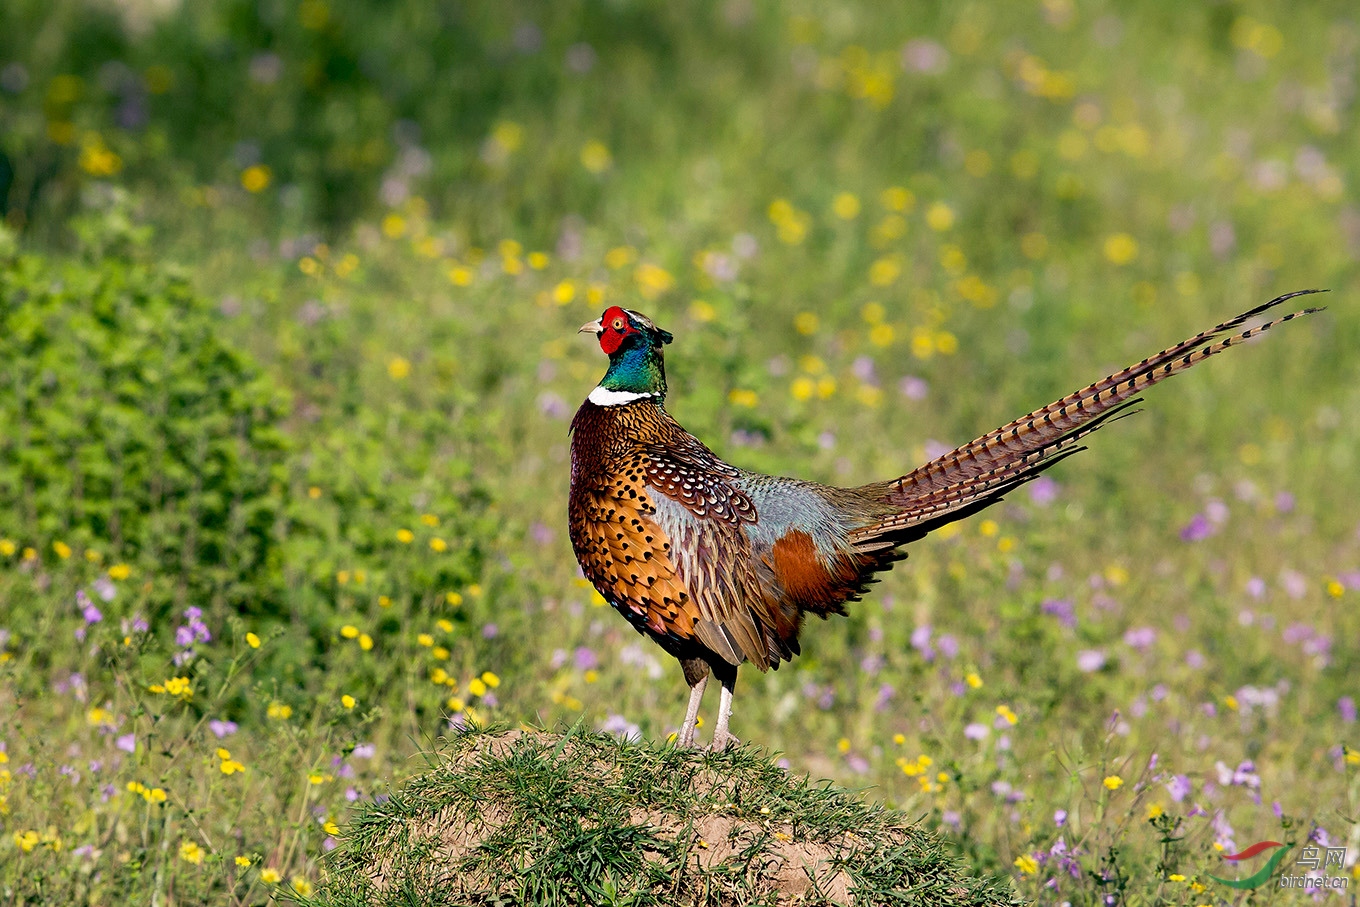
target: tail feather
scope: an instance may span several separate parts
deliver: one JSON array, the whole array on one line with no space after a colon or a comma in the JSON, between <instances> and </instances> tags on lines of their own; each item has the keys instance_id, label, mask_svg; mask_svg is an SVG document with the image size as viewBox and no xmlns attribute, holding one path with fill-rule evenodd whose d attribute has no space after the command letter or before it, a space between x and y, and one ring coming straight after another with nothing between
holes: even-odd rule
<instances>
[{"instance_id":1,"label":"tail feather","mask_svg":"<svg viewBox=\"0 0 1360 907\"><path fill-rule=\"evenodd\" d=\"M1292 298L1324 291L1304 290L1282 295L982 436L927 463L897 480L872 487L880 501L901 509L896 514L856 532L857 545L876 548L888 538L895 546L920 537L934 528L980 510L1082 448L1074 447L1080 440L1111 421L1132 414L1133 397L1146 388L1286 322L1322 309L1306 308L1244 330L1235 331L1251 319Z\"/></svg>"},{"instance_id":2,"label":"tail feather","mask_svg":"<svg viewBox=\"0 0 1360 907\"><path fill-rule=\"evenodd\" d=\"M1275 306L1294 297L1323 291L1305 290L1283 295L1225 322L1018 419L933 460L891 483L884 500L898 504L911 504L939 490L973 478L1042 447L1126 401L1148 387L1285 322L1322 310L1307 308L1232 335L1214 343L1215 338Z\"/></svg>"}]
</instances>

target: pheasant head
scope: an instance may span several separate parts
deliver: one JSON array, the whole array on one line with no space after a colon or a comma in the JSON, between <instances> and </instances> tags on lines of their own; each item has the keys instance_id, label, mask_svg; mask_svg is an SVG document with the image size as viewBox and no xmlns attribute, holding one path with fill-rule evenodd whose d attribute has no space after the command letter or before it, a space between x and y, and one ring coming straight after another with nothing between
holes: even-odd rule
<instances>
[{"instance_id":1,"label":"pheasant head","mask_svg":"<svg viewBox=\"0 0 1360 907\"><path fill-rule=\"evenodd\" d=\"M582 326L579 332L595 334L601 348L609 357L609 367L590 399L598 403L605 400L615 403L629 402L644 397L663 399L667 391L662 347L674 339L670 333L657 327L650 319L640 313L612 305L599 319Z\"/></svg>"}]
</instances>

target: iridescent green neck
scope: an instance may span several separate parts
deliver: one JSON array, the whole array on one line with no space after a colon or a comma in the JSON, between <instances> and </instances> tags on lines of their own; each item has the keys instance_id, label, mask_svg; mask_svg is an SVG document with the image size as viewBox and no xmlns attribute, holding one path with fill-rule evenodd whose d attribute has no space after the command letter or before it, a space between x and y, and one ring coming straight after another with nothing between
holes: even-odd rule
<instances>
[{"instance_id":1,"label":"iridescent green neck","mask_svg":"<svg viewBox=\"0 0 1360 907\"><path fill-rule=\"evenodd\" d=\"M599 386L610 391L651 395L659 399L664 398L667 390L661 346L644 334L636 340L629 342L610 356L610 365Z\"/></svg>"}]
</instances>

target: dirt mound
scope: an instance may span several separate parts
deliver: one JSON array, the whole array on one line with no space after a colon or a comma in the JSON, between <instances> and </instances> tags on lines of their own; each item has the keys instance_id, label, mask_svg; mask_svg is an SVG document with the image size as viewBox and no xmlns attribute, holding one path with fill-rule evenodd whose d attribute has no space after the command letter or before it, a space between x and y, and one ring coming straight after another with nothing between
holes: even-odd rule
<instances>
[{"instance_id":1,"label":"dirt mound","mask_svg":"<svg viewBox=\"0 0 1360 907\"><path fill-rule=\"evenodd\" d=\"M316 900L328 904L508 905L596 904L665 905L992 905L1013 903L1013 896L963 875L934 838L891 811L866 806L847 793L790 776L763 754L747 748L713 755L630 743L594 733L562 736L520 731L498 734L476 730L450 741L437 766L385 801L367 806L353 821L330 860L330 874Z\"/></svg>"}]
</instances>

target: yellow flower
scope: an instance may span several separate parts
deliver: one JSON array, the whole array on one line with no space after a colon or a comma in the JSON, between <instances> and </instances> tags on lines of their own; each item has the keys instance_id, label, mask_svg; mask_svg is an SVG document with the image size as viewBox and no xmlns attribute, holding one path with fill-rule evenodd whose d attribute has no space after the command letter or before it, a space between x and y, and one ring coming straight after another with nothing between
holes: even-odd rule
<instances>
[{"instance_id":1,"label":"yellow flower","mask_svg":"<svg viewBox=\"0 0 1360 907\"><path fill-rule=\"evenodd\" d=\"M437 621L437 626L442 632L449 633L453 631L454 627L453 623L449 620L445 618Z\"/></svg>"},{"instance_id":2,"label":"yellow flower","mask_svg":"<svg viewBox=\"0 0 1360 907\"><path fill-rule=\"evenodd\" d=\"M1107 260L1116 265L1122 266L1128 264L1138 256L1138 245L1135 239L1128 234L1123 232L1114 234L1106 238L1104 245L1104 253Z\"/></svg>"},{"instance_id":3,"label":"yellow flower","mask_svg":"<svg viewBox=\"0 0 1360 907\"><path fill-rule=\"evenodd\" d=\"M1360 765L1360 751L1354 750L1347 747L1345 751L1345 758L1347 763L1353 765Z\"/></svg>"},{"instance_id":4,"label":"yellow flower","mask_svg":"<svg viewBox=\"0 0 1360 907\"><path fill-rule=\"evenodd\" d=\"M479 678L473 678L468 684L468 692L475 696L479 697L483 695L487 692L487 685Z\"/></svg>"},{"instance_id":5,"label":"yellow flower","mask_svg":"<svg viewBox=\"0 0 1360 907\"><path fill-rule=\"evenodd\" d=\"M378 603L380 607L385 608L391 607L392 603L392 599L386 595L380 595L378 598Z\"/></svg>"},{"instance_id":6,"label":"yellow flower","mask_svg":"<svg viewBox=\"0 0 1360 907\"><path fill-rule=\"evenodd\" d=\"M364 633L359 635L358 642L362 651L370 651L373 647L374 643L373 640L369 634Z\"/></svg>"},{"instance_id":7,"label":"yellow flower","mask_svg":"<svg viewBox=\"0 0 1360 907\"><path fill-rule=\"evenodd\" d=\"M488 671L482 674L480 679L489 687L493 689L499 687L501 682L499 676L492 672Z\"/></svg>"},{"instance_id":8,"label":"yellow flower","mask_svg":"<svg viewBox=\"0 0 1360 907\"><path fill-rule=\"evenodd\" d=\"M334 821L334 820L328 817L323 824L323 830L326 834L334 836L339 834L339 827Z\"/></svg>"},{"instance_id":9,"label":"yellow flower","mask_svg":"<svg viewBox=\"0 0 1360 907\"><path fill-rule=\"evenodd\" d=\"M54 541L52 546L54 551L62 560L67 559L71 556L72 550L69 545L61 541Z\"/></svg>"},{"instance_id":10,"label":"yellow flower","mask_svg":"<svg viewBox=\"0 0 1360 907\"><path fill-rule=\"evenodd\" d=\"M420 522L425 526L433 528L439 526L439 517L433 514L426 513L421 515Z\"/></svg>"},{"instance_id":11,"label":"yellow flower","mask_svg":"<svg viewBox=\"0 0 1360 907\"><path fill-rule=\"evenodd\" d=\"M1186 877L1182 874L1177 873L1173 873L1167 877L1169 881L1178 882L1184 882Z\"/></svg>"},{"instance_id":12,"label":"yellow flower","mask_svg":"<svg viewBox=\"0 0 1360 907\"><path fill-rule=\"evenodd\" d=\"M253 864L249 857L242 855L235 856L235 863L238 867L247 868Z\"/></svg>"},{"instance_id":13,"label":"yellow flower","mask_svg":"<svg viewBox=\"0 0 1360 907\"><path fill-rule=\"evenodd\" d=\"M1020 871L1023 875L1032 875L1038 873L1038 863L1031 855L1021 855L1015 859L1014 864Z\"/></svg>"},{"instance_id":14,"label":"yellow flower","mask_svg":"<svg viewBox=\"0 0 1360 907\"><path fill-rule=\"evenodd\" d=\"M545 253L540 251L536 251L530 253L527 257L527 261L530 267L535 270L542 270L546 268L550 262L549 256Z\"/></svg>"},{"instance_id":15,"label":"yellow flower","mask_svg":"<svg viewBox=\"0 0 1360 907\"><path fill-rule=\"evenodd\" d=\"M396 537L398 541L404 544L410 544L414 539L414 534L408 529L403 528L396 531Z\"/></svg>"},{"instance_id":16,"label":"yellow flower","mask_svg":"<svg viewBox=\"0 0 1360 907\"><path fill-rule=\"evenodd\" d=\"M748 408L753 408L758 405L759 399L755 391L748 389L733 389L729 394L729 402L737 406Z\"/></svg>"},{"instance_id":17,"label":"yellow flower","mask_svg":"<svg viewBox=\"0 0 1360 907\"><path fill-rule=\"evenodd\" d=\"M970 672L965 678L965 682L970 688L977 689L983 685L983 682L980 676L977 672Z\"/></svg>"},{"instance_id":18,"label":"yellow flower","mask_svg":"<svg viewBox=\"0 0 1360 907\"><path fill-rule=\"evenodd\" d=\"M560 306L565 306L572 302L576 296L576 288L574 283L570 280L563 280L556 285L552 291L552 298L555 303Z\"/></svg>"},{"instance_id":19,"label":"yellow flower","mask_svg":"<svg viewBox=\"0 0 1360 907\"><path fill-rule=\"evenodd\" d=\"M442 646L435 646L432 650L432 655L436 658L441 660L449 658L450 652L448 649Z\"/></svg>"},{"instance_id":20,"label":"yellow flower","mask_svg":"<svg viewBox=\"0 0 1360 907\"><path fill-rule=\"evenodd\" d=\"M1345 586L1340 582L1336 580L1332 580L1327 583L1326 590L1328 595L1334 598L1339 598L1345 593Z\"/></svg>"},{"instance_id":21,"label":"yellow flower","mask_svg":"<svg viewBox=\"0 0 1360 907\"><path fill-rule=\"evenodd\" d=\"M900 261L896 256L885 256L878 259L871 265L868 276L871 284L877 287L885 287L894 283L900 277L902 269Z\"/></svg>"},{"instance_id":22,"label":"yellow flower","mask_svg":"<svg viewBox=\"0 0 1360 907\"><path fill-rule=\"evenodd\" d=\"M295 876L290 879L290 884L297 893L303 897L307 897L312 893L313 889L310 883L303 876Z\"/></svg>"},{"instance_id":23,"label":"yellow flower","mask_svg":"<svg viewBox=\"0 0 1360 907\"><path fill-rule=\"evenodd\" d=\"M8 539L0 539L0 556L12 556L17 549L15 543Z\"/></svg>"},{"instance_id":24,"label":"yellow flower","mask_svg":"<svg viewBox=\"0 0 1360 907\"><path fill-rule=\"evenodd\" d=\"M261 644L260 638L253 632L248 632L245 636L245 640L249 647L253 649L258 649Z\"/></svg>"},{"instance_id":25,"label":"yellow flower","mask_svg":"<svg viewBox=\"0 0 1360 907\"><path fill-rule=\"evenodd\" d=\"M180 853L181 859L194 865L198 865L202 863L205 853L203 849L196 843L191 841L186 841L181 844Z\"/></svg>"},{"instance_id":26,"label":"yellow flower","mask_svg":"<svg viewBox=\"0 0 1360 907\"><path fill-rule=\"evenodd\" d=\"M1003 718L1009 725L1015 725L1018 721L1018 717L1007 705L1003 704L996 707L996 714Z\"/></svg>"},{"instance_id":27,"label":"yellow flower","mask_svg":"<svg viewBox=\"0 0 1360 907\"><path fill-rule=\"evenodd\" d=\"M852 193L842 192L835 196L832 203L832 211L839 218L845 220L852 220L860 213L861 207L859 199Z\"/></svg>"},{"instance_id":28,"label":"yellow flower","mask_svg":"<svg viewBox=\"0 0 1360 907\"><path fill-rule=\"evenodd\" d=\"M124 563L120 563L111 566L108 571L109 577L114 580L126 580L130 575L130 567Z\"/></svg>"},{"instance_id":29,"label":"yellow flower","mask_svg":"<svg viewBox=\"0 0 1360 907\"><path fill-rule=\"evenodd\" d=\"M892 737L893 742L897 745L904 745L906 740L905 735L898 733Z\"/></svg>"},{"instance_id":30,"label":"yellow flower","mask_svg":"<svg viewBox=\"0 0 1360 907\"><path fill-rule=\"evenodd\" d=\"M261 192L270 184L272 176L270 168L264 165L257 164L247 168L241 173L240 181L243 188L254 195Z\"/></svg>"},{"instance_id":31,"label":"yellow flower","mask_svg":"<svg viewBox=\"0 0 1360 907\"><path fill-rule=\"evenodd\" d=\"M439 537L432 537L429 542L429 547L435 552L440 553L444 552L448 549L448 545L446 541Z\"/></svg>"},{"instance_id":32,"label":"yellow flower","mask_svg":"<svg viewBox=\"0 0 1360 907\"><path fill-rule=\"evenodd\" d=\"M599 174L604 172L612 166L612 156L608 148L603 143L593 140L586 143L581 149L580 158L582 164L590 173Z\"/></svg>"},{"instance_id":33,"label":"yellow flower","mask_svg":"<svg viewBox=\"0 0 1360 907\"><path fill-rule=\"evenodd\" d=\"M348 694L346 694L341 696L341 703L344 708L348 710L354 708L356 704L355 698Z\"/></svg>"},{"instance_id":34,"label":"yellow flower","mask_svg":"<svg viewBox=\"0 0 1360 907\"><path fill-rule=\"evenodd\" d=\"M801 312L794 318L794 326L796 331L800 334L807 336L813 335L818 331L820 324L820 319L814 312Z\"/></svg>"},{"instance_id":35,"label":"yellow flower","mask_svg":"<svg viewBox=\"0 0 1360 907\"><path fill-rule=\"evenodd\" d=\"M979 531L981 535L988 537L995 536L999 530L999 526L996 521L989 519L984 519L979 526Z\"/></svg>"},{"instance_id":36,"label":"yellow flower","mask_svg":"<svg viewBox=\"0 0 1360 907\"><path fill-rule=\"evenodd\" d=\"M452 591L445 594L446 603L452 606L459 606L463 601L463 596L458 592Z\"/></svg>"},{"instance_id":37,"label":"yellow flower","mask_svg":"<svg viewBox=\"0 0 1360 907\"><path fill-rule=\"evenodd\" d=\"M880 196L880 202L882 206L890 210L902 212L909 210L915 204L915 196L910 190L896 185L883 191Z\"/></svg>"},{"instance_id":38,"label":"yellow flower","mask_svg":"<svg viewBox=\"0 0 1360 907\"><path fill-rule=\"evenodd\" d=\"M423 647L432 647L434 644L434 639L432 635L428 633L422 633L418 635L417 640L418 644Z\"/></svg>"},{"instance_id":39,"label":"yellow flower","mask_svg":"<svg viewBox=\"0 0 1360 907\"><path fill-rule=\"evenodd\" d=\"M267 708L267 716L273 719L286 720L292 716L292 707L278 701L272 701Z\"/></svg>"},{"instance_id":40,"label":"yellow flower","mask_svg":"<svg viewBox=\"0 0 1360 907\"><path fill-rule=\"evenodd\" d=\"M928 210L926 214L927 225L932 229L938 232L943 232L951 229L955 222L955 213L951 207L941 202L935 202Z\"/></svg>"},{"instance_id":41,"label":"yellow flower","mask_svg":"<svg viewBox=\"0 0 1360 907\"><path fill-rule=\"evenodd\" d=\"M36 831L29 830L21 832L15 832L13 836L16 845L25 853L31 852L40 842L40 837Z\"/></svg>"},{"instance_id":42,"label":"yellow flower","mask_svg":"<svg viewBox=\"0 0 1360 907\"><path fill-rule=\"evenodd\" d=\"M1148 806L1147 811L1147 820L1153 820L1163 815L1164 809L1160 803L1153 803Z\"/></svg>"},{"instance_id":43,"label":"yellow flower","mask_svg":"<svg viewBox=\"0 0 1360 907\"><path fill-rule=\"evenodd\" d=\"M155 803L164 803L168 798L167 792L163 788L155 787L157 788L144 789L142 793L143 797L150 802Z\"/></svg>"},{"instance_id":44,"label":"yellow flower","mask_svg":"<svg viewBox=\"0 0 1360 907\"><path fill-rule=\"evenodd\" d=\"M403 357L398 356L391 359L387 366L387 370L390 377L395 380L400 380L409 376L411 369L411 365L409 361Z\"/></svg>"},{"instance_id":45,"label":"yellow flower","mask_svg":"<svg viewBox=\"0 0 1360 907\"><path fill-rule=\"evenodd\" d=\"M263 883L270 885L275 885L281 881L281 876L279 872L272 868L266 868L260 871L260 878Z\"/></svg>"},{"instance_id":46,"label":"yellow flower","mask_svg":"<svg viewBox=\"0 0 1360 907\"><path fill-rule=\"evenodd\" d=\"M332 780L331 776L322 773L317 771L311 771L308 776L308 780L311 785L320 785L329 780Z\"/></svg>"},{"instance_id":47,"label":"yellow flower","mask_svg":"<svg viewBox=\"0 0 1360 907\"><path fill-rule=\"evenodd\" d=\"M813 380L804 376L800 376L793 381L790 386L790 392L792 397L799 402L810 400L815 391L815 386Z\"/></svg>"},{"instance_id":48,"label":"yellow flower","mask_svg":"<svg viewBox=\"0 0 1360 907\"><path fill-rule=\"evenodd\" d=\"M340 631L341 636L347 639L354 639L358 637L360 632L357 627L348 624L343 626Z\"/></svg>"},{"instance_id":49,"label":"yellow flower","mask_svg":"<svg viewBox=\"0 0 1360 907\"><path fill-rule=\"evenodd\" d=\"M1104 778L1103 785L1109 790L1113 791L1119 789L1124 783L1123 779L1117 775L1112 775Z\"/></svg>"}]
</instances>

